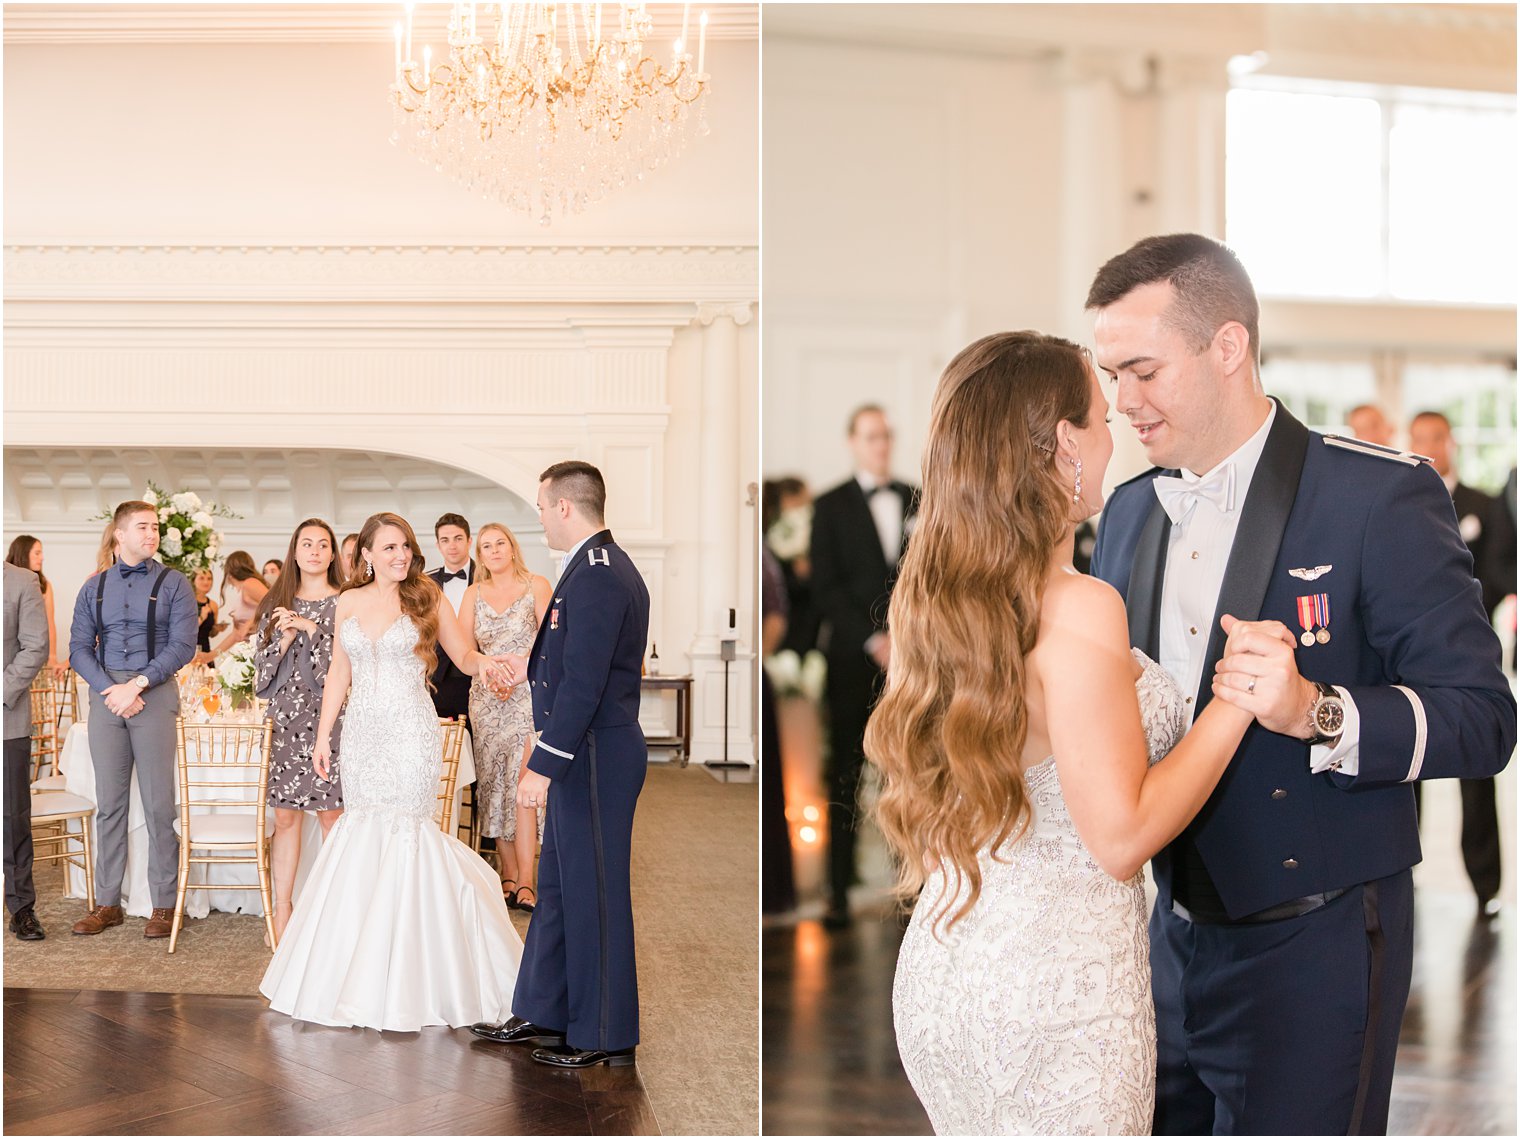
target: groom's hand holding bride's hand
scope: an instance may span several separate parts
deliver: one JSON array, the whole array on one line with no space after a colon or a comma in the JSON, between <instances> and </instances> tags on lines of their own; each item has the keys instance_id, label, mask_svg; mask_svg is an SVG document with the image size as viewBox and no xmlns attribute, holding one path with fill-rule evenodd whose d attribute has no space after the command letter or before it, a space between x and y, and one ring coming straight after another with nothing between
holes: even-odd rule
<instances>
[{"instance_id":1,"label":"groom's hand holding bride's hand","mask_svg":"<svg viewBox=\"0 0 1520 1139\"><path fill-rule=\"evenodd\" d=\"M1298 672L1295 653L1296 639L1284 624L1276 620L1244 621L1225 614L1220 621L1228 639L1223 657L1216 666L1213 688L1215 695L1251 714L1267 730L1302 739L1310 738L1306 712L1316 696L1315 687Z\"/></svg>"}]
</instances>

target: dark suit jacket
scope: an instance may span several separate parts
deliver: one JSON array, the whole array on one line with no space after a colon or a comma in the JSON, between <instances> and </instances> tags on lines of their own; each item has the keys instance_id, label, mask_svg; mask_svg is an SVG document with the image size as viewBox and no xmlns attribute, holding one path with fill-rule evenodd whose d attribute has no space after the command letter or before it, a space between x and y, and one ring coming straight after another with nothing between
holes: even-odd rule
<instances>
[{"instance_id":1,"label":"dark suit jacket","mask_svg":"<svg viewBox=\"0 0 1520 1139\"><path fill-rule=\"evenodd\" d=\"M1294 898L1377 879L1410 867L1421 859L1411 779L1492 776L1506 765L1516 741L1515 701L1500 670L1500 647L1482 609L1470 554L1458 535L1446 487L1430 466L1345 449L1308 430L1280 406L1246 499L1223 582L1196 707L1211 699L1210 679L1225 644L1218 615L1279 620L1297 632L1296 597L1327 592L1331 601L1331 642L1296 650L1298 667L1305 677L1348 688L1360 716L1359 774L1310 773L1308 744L1253 725L1189 832L1230 917L1240 917ZM1150 484L1161 471L1154 469L1114 489L1102 517L1092 573L1114 585L1126 599L1132 644L1157 656L1161 594L1169 524ZM1171 906L1173 846L1159 852L1153 863L1162 908ZM1311 583L1290 575L1291 568L1331 567Z\"/></svg>"},{"instance_id":2,"label":"dark suit jacket","mask_svg":"<svg viewBox=\"0 0 1520 1139\"><path fill-rule=\"evenodd\" d=\"M1490 540L1489 525L1494 499L1479 489L1458 482L1451 495L1460 531L1477 531L1470 541L1464 538L1474 561L1475 573L1481 587L1485 611L1491 614L1504 595L1491 576L1487 551Z\"/></svg>"},{"instance_id":3,"label":"dark suit jacket","mask_svg":"<svg viewBox=\"0 0 1520 1139\"><path fill-rule=\"evenodd\" d=\"M438 651L438 664L432 677L434 705L441 717L452 719L462 714L468 715L468 700L472 678L459 670L441 647ZM443 566L427 572L429 576L442 588ZM466 577L467 584L473 584L476 566L472 558L467 564Z\"/></svg>"},{"instance_id":4,"label":"dark suit jacket","mask_svg":"<svg viewBox=\"0 0 1520 1139\"><path fill-rule=\"evenodd\" d=\"M834 678L869 676L877 670L864 650L865 643L873 634L886 628L891 591L896 579L902 550L906 549L912 519L917 515L918 489L895 480L890 484L903 503L903 542L898 558L888 565L865 493L853 477L815 499L810 544L813 601L820 617L829 629L827 640L832 690Z\"/></svg>"}]
</instances>

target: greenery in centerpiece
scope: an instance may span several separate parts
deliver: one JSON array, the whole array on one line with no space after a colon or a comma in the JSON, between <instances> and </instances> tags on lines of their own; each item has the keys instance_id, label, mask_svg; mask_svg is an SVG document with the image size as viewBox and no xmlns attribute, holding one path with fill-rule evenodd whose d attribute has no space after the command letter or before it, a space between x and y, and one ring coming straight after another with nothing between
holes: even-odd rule
<instances>
[{"instance_id":1,"label":"greenery in centerpiece","mask_svg":"<svg viewBox=\"0 0 1520 1139\"><path fill-rule=\"evenodd\" d=\"M246 640L235 645L217 658L215 669L220 688L234 706L242 706L252 703L255 696L256 667L254 658L255 650L253 640Z\"/></svg>"}]
</instances>

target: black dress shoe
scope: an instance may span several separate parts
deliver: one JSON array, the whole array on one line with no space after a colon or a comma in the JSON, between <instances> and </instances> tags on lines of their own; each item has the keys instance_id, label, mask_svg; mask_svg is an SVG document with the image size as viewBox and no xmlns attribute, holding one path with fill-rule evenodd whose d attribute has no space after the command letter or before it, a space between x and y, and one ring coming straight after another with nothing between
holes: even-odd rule
<instances>
[{"instance_id":1,"label":"black dress shoe","mask_svg":"<svg viewBox=\"0 0 1520 1139\"><path fill-rule=\"evenodd\" d=\"M32 908L28 907L13 915L9 924L10 930L21 940L44 940L45 934Z\"/></svg>"},{"instance_id":2,"label":"black dress shoe","mask_svg":"<svg viewBox=\"0 0 1520 1139\"><path fill-rule=\"evenodd\" d=\"M535 1061L551 1066L570 1069L580 1069L605 1064L610 1067L634 1065L635 1061L635 1048L613 1050L580 1050L561 1045L557 1047L542 1047L534 1050L531 1057Z\"/></svg>"},{"instance_id":3,"label":"black dress shoe","mask_svg":"<svg viewBox=\"0 0 1520 1139\"><path fill-rule=\"evenodd\" d=\"M564 1033L536 1025L519 1017L514 1016L500 1026L484 1023L479 1023L471 1026L470 1031L480 1038L499 1043L540 1045L547 1047L564 1045Z\"/></svg>"}]
</instances>

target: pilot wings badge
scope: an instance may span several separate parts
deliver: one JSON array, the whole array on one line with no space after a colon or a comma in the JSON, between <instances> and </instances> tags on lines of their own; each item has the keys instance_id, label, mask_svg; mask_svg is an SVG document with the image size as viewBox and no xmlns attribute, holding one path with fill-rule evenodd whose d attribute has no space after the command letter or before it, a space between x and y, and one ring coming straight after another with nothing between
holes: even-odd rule
<instances>
[{"instance_id":1,"label":"pilot wings badge","mask_svg":"<svg viewBox=\"0 0 1520 1139\"><path fill-rule=\"evenodd\" d=\"M1332 570L1332 565L1322 565L1311 568L1294 568L1289 570L1290 576L1309 582L1314 581Z\"/></svg>"}]
</instances>

